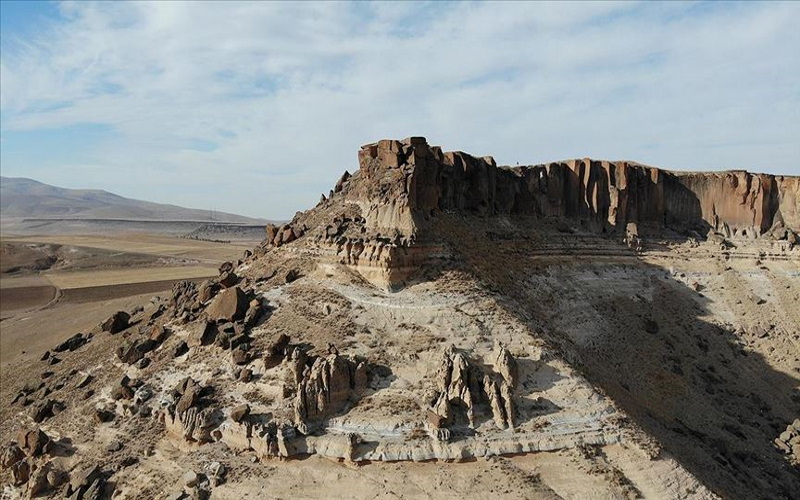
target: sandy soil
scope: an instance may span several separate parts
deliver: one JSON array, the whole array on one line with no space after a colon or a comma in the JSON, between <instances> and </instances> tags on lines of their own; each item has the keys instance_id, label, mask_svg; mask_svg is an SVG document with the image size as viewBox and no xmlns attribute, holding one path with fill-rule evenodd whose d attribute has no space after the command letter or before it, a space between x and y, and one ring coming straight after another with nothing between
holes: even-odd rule
<instances>
[{"instance_id":1,"label":"sandy soil","mask_svg":"<svg viewBox=\"0 0 800 500\"><path fill-rule=\"evenodd\" d=\"M68 271L62 272L49 272L44 275L56 286L64 290L70 289L151 282L162 281L175 281L185 279L215 277L218 273L217 267L203 266L183 266L179 267L162 267L72 272Z\"/></svg>"},{"instance_id":2,"label":"sandy soil","mask_svg":"<svg viewBox=\"0 0 800 500\"><path fill-rule=\"evenodd\" d=\"M253 242L222 243L181 238L172 236L152 235L137 233L106 235L59 235L12 237L4 237L3 242L40 243L50 243L62 245L86 247L107 250L186 259L191 259L213 263L240 258L245 249L252 248Z\"/></svg>"}]
</instances>

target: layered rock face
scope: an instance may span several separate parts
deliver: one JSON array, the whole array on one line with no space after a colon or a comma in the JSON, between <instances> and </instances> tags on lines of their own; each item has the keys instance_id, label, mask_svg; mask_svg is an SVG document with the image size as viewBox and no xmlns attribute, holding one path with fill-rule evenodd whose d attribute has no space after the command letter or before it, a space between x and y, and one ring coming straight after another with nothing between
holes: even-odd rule
<instances>
[{"instance_id":1,"label":"layered rock face","mask_svg":"<svg viewBox=\"0 0 800 500\"><path fill-rule=\"evenodd\" d=\"M365 206L367 227L388 233L395 231L411 238L425 218L441 210L480 215L538 215L579 219L592 230L604 232L624 231L626 224L633 222L645 227L707 230L711 228L731 236L757 237L774 228L784 227L795 230L800 227L800 178L734 171L715 173L677 173L628 162L613 162L585 159L523 167L497 167L492 157L477 158L462 152L442 152L441 148L428 145L424 138L410 138L402 141L386 140L363 146L359 154L360 171L359 186L347 192Z\"/></svg>"},{"instance_id":2,"label":"layered rock face","mask_svg":"<svg viewBox=\"0 0 800 500\"><path fill-rule=\"evenodd\" d=\"M346 171L328 197L323 196L318 207L345 207L346 213L339 213L316 230L318 241L328 248L333 248L338 262L353 267L374 283L391 286L403 281L432 256L441 254L438 235L428 229L430 219L444 212L470 216L526 216L571 220L587 232L612 235L636 249L642 249L641 237L664 236L665 229L679 235L728 239L765 237L784 241L790 248L797 243L800 226L800 177L780 176L734 171L714 173L678 173L628 162L613 162L584 159L521 167L498 167L492 157L475 157L462 152L444 152L420 136L399 140L384 140L363 146L359 153L359 170L352 175ZM298 227L319 225L300 217L291 224Z\"/></svg>"}]
</instances>

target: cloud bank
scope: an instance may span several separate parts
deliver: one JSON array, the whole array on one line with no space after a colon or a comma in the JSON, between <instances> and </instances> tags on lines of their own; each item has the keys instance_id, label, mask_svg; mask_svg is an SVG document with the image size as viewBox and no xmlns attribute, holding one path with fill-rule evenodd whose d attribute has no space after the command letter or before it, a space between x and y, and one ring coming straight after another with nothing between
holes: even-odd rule
<instances>
[{"instance_id":1,"label":"cloud bank","mask_svg":"<svg viewBox=\"0 0 800 500\"><path fill-rule=\"evenodd\" d=\"M67 187L101 187L131 197L272 218L285 218L314 204L344 169L356 169L356 151L361 144L382 138L422 135L445 148L492 155L502 164L525 164L587 156L605 159L628 159L672 169L744 169L800 175L800 57L799 4L789 3L448 3L365 3L173 2L59 4L59 17L39 25L32 36L3 33L0 89L3 175L31 177Z\"/></svg>"}]
</instances>

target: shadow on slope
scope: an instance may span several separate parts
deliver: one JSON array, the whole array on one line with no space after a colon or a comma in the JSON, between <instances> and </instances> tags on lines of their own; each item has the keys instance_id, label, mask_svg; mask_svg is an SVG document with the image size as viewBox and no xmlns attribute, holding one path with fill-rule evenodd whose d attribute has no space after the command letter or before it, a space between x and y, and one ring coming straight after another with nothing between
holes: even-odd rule
<instances>
[{"instance_id":1,"label":"shadow on slope","mask_svg":"<svg viewBox=\"0 0 800 500\"><path fill-rule=\"evenodd\" d=\"M795 498L800 488L800 475L773 446L772 441L800 412L799 380L773 369L760 354L743 348L734 332L702 319L709 314L709 299L672 277L667 270L641 260L615 242L584 234L582 243L590 255L550 246L548 252L537 252L553 235L542 233L542 222L515 221L511 232L532 235L523 239L505 238L500 242L479 237L488 230L496 232L501 225L494 219L467 219L454 217L437 224L463 259L465 269L489 290L498 294L505 307L529 324L594 384L607 392L642 428L659 440L667 451L714 492L729 498ZM604 258L600 248L609 247L611 256Z\"/></svg>"}]
</instances>

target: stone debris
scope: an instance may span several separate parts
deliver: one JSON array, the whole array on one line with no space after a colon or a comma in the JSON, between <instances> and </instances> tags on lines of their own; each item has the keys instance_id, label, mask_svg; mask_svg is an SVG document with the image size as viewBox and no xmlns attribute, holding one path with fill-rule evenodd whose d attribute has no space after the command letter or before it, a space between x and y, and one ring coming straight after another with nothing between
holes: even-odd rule
<instances>
[{"instance_id":1,"label":"stone debris","mask_svg":"<svg viewBox=\"0 0 800 500\"><path fill-rule=\"evenodd\" d=\"M98 499L106 492L106 481L102 469L97 465L91 465L80 470L72 476L67 488L66 493L70 499L74 498L79 500Z\"/></svg>"},{"instance_id":2,"label":"stone debris","mask_svg":"<svg viewBox=\"0 0 800 500\"><path fill-rule=\"evenodd\" d=\"M145 355L155 349L158 345L156 341L148 339L136 339L127 341L120 345L116 352L117 357L123 362L131 365L143 359Z\"/></svg>"},{"instance_id":3,"label":"stone debris","mask_svg":"<svg viewBox=\"0 0 800 500\"><path fill-rule=\"evenodd\" d=\"M197 310L198 306L197 302L198 292L197 285L191 281L186 280L177 282L173 286L169 305L173 312L173 316L179 318L190 319L193 312Z\"/></svg>"},{"instance_id":4,"label":"stone debris","mask_svg":"<svg viewBox=\"0 0 800 500\"><path fill-rule=\"evenodd\" d=\"M790 462L797 467L800 467L800 417L788 425L785 430L774 441L775 446L781 451L787 455Z\"/></svg>"},{"instance_id":5,"label":"stone debris","mask_svg":"<svg viewBox=\"0 0 800 500\"><path fill-rule=\"evenodd\" d=\"M52 442L49 436L39 428L27 432L22 431L18 434L17 443L20 449L29 457L36 457L49 452Z\"/></svg>"},{"instance_id":6,"label":"stone debris","mask_svg":"<svg viewBox=\"0 0 800 500\"><path fill-rule=\"evenodd\" d=\"M367 298L360 303L341 290L363 277L386 288L400 286L427 261L456 259L421 230L442 214L490 216L547 216L555 238L581 238L588 233L606 234L627 258L647 248L648 237L667 227L691 238L687 244L696 248L704 233L709 244L728 251L739 238L769 238L778 249L797 242L797 235L777 218L798 216L776 193L785 180L739 172L724 172L715 177L696 178L624 162L600 162L589 159L518 168L498 168L491 156L478 158L428 145L424 138L414 137L399 141L388 140L362 146L357 173L344 172L318 213L298 213L290 224L267 225L265 242L241 261L222 263L217 279L175 282L168 301L154 298L148 306L115 313L100 325L104 332L119 333L108 351L120 361L81 367L95 375L73 369L75 359L68 354L92 341L92 334L77 333L42 355L36 369L53 366L36 384L25 384L11 403L28 407L35 423L46 421L65 409L60 391L94 387L82 392L88 416L112 437L103 439L112 469L105 473L96 465L74 471L65 493L71 498L100 498L113 492L112 472L137 464L138 445L123 434L130 425L165 431L179 449L194 449L206 443L222 442L234 453L249 452L253 462L317 453L349 461L453 459L617 442L618 436L592 430L565 436L533 434L553 423L549 420L531 421L530 409L543 415L551 401L532 397L531 359L521 362L499 341L490 352L491 338L481 323L479 337L462 342L472 349L446 348L432 371L428 363L441 349L414 330L418 326L395 297ZM60 488L67 478L50 455L54 442L39 428L23 432L0 452L0 462L17 486L27 484L30 496ZM176 498L208 498L212 488L224 483L228 469L219 461L184 472ZM413 333L413 349L383 338L359 321L323 336L351 313L365 319L384 302L393 309L385 323ZM524 241L531 236L503 218L500 229L470 221L469 235L495 241ZM643 310L629 325L655 342L668 333L669 318ZM796 465L800 459L800 420L795 420L773 442ZM309 291L328 267L309 267L306 251L338 271L350 265L315 302ZM399 359L424 366L393 370L355 355L385 344L389 363ZM306 302L297 325L271 322L295 296ZM673 189L699 194L696 207L665 206L664 197ZM754 322L744 326L758 339L777 335L780 331ZM112 369L128 373L109 388L95 387ZM529 344L505 333L516 353L529 352ZM682 282L698 293L705 286L681 273ZM767 302L750 292L747 307ZM290 259L260 263L259 258L285 255ZM425 377L407 377L407 371L427 370ZM692 221L674 221L683 210ZM710 295L718 285L704 278ZM408 413L393 421L395 408ZM154 448L150 444L141 454L151 456ZM719 377L702 371L713 384ZM732 197L730 184L741 186ZM587 399L601 397L587 390Z\"/></svg>"},{"instance_id":7,"label":"stone debris","mask_svg":"<svg viewBox=\"0 0 800 500\"><path fill-rule=\"evenodd\" d=\"M34 407L31 416L34 422L40 423L56 415L65 409L64 403L53 399L46 399Z\"/></svg>"},{"instance_id":8,"label":"stone debris","mask_svg":"<svg viewBox=\"0 0 800 500\"><path fill-rule=\"evenodd\" d=\"M276 248L289 243L298 239L304 235L306 230L304 227L300 227L289 224L285 224L279 227L269 223L266 227L266 233L265 244Z\"/></svg>"},{"instance_id":9,"label":"stone debris","mask_svg":"<svg viewBox=\"0 0 800 500\"><path fill-rule=\"evenodd\" d=\"M25 458L25 453L17 444L12 442L12 443L4 447L0 456L0 464L4 469L8 469L21 460Z\"/></svg>"}]
</instances>

